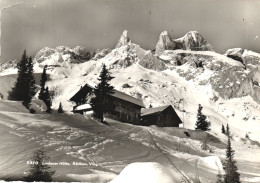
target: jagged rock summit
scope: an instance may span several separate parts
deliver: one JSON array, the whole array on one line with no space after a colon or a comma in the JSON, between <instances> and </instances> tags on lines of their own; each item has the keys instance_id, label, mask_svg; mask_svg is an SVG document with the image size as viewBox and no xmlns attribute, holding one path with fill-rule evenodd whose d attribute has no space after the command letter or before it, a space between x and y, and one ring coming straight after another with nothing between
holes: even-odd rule
<instances>
[{"instance_id":1,"label":"jagged rock summit","mask_svg":"<svg viewBox=\"0 0 260 183\"><path fill-rule=\"evenodd\" d=\"M175 48L175 44L172 40L170 36L167 31L164 31L160 34L159 39L159 40L156 45L156 49L155 51L157 55L161 55L161 53L165 50L173 50Z\"/></svg>"},{"instance_id":2,"label":"jagged rock summit","mask_svg":"<svg viewBox=\"0 0 260 183\"><path fill-rule=\"evenodd\" d=\"M127 43L130 42L130 39L128 35L128 31L126 30L124 30L116 46L116 48L120 48L119 47L129 44Z\"/></svg>"},{"instance_id":3,"label":"jagged rock summit","mask_svg":"<svg viewBox=\"0 0 260 183\"><path fill-rule=\"evenodd\" d=\"M38 63L43 66L44 65L61 66L65 64L66 62L71 63L81 63L86 61L90 59L92 55L91 54L90 52L86 50L86 48L81 46L77 46L74 48L70 48L66 46L59 46L55 48L52 48L46 47L37 52L37 53L34 58L34 60L37 64Z\"/></svg>"},{"instance_id":4,"label":"jagged rock summit","mask_svg":"<svg viewBox=\"0 0 260 183\"><path fill-rule=\"evenodd\" d=\"M172 39L168 33L167 31L164 31L160 34L159 39L159 40L156 46L156 51L155 51L157 55L161 55L162 54L164 50L174 50L179 49L183 50L200 51L214 51L212 47L205 39L205 38L196 31L191 31L189 32L184 36L178 39Z\"/></svg>"},{"instance_id":5,"label":"jagged rock summit","mask_svg":"<svg viewBox=\"0 0 260 183\"><path fill-rule=\"evenodd\" d=\"M213 51L213 50L212 46L208 43L204 37L196 31L191 31L181 38L177 39L174 40L174 41L176 45L175 49L179 49L195 51Z\"/></svg>"},{"instance_id":6,"label":"jagged rock summit","mask_svg":"<svg viewBox=\"0 0 260 183\"><path fill-rule=\"evenodd\" d=\"M161 71L166 69L166 67L164 63L156 56L150 50L146 50L142 48L138 45L132 42L129 37L127 31L125 30L121 36L115 49L110 52L112 53L107 54L104 58L106 61L110 66L110 68L125 68L130 66L134 63L137 63L145 68L157 71Z\"/></svg>"},{"instance_id":7,"label":"jagged rock summit","mask_svg":"<svg viewBox=\"0 0 260 183\"><path fill-rule=\"evenodd\" d=\"M244 49L240 48L231 48L233 49L228 49L224 55L226 56L234 59L240 61L244 52Z\"/></svg>"}]
</instances>

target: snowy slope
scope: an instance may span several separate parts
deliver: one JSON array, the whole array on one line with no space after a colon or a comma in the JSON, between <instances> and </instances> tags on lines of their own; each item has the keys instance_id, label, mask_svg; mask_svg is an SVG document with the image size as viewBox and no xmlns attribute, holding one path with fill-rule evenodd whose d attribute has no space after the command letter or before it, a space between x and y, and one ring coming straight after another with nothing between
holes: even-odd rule
<instances>
[{"instance_id":1,"label":"snowy slope","mask_svg":"<svg viewBox=\"0 0 260 183\"><path fill-rule=\"evenodd\" d=\"M69 181L104 182L108 182L115 178L114 182L121 182L131 178L126 174L136 174L137 181L146 180L148 176L142 177L137 169L146 167L147 171L142 173L152 173L157 180L183 180L183 182L197 182L199 177L201 182L206 183L216 179L216 175L220 169L222 172L222 166L218 157L224 158L225 144L226 136L221 134L216 137L208 135L211 140L207 145L213 150L214 154L208 152L201 149L201 146L205 133L200 131L188 130L180 128L174 128L144 127L113 121L108 121L109 126L100 123L89 118L85 118L81 115L58 114L55 112L52 114L41 113L31 114L22 106L21 102L0 101L0 140L1 144L0 149L0 177L15 175L22 175L28 168L26 161L30 159L33 150L43 145L51 158L49 162L66 162L70 165L52 165L52 169L56 170L55 181ZM233 139L232 144L236 151L236 157L241 175L244 180L255 180L259 175L260 153L259 146L250 144L250 140L245 146L243 142ZM185 136L184 131L189 131L190 137ZM73 162L78 162L84 165L73 165ZM126 167L128 167L121 174L119 173ZM136 162L148 162L134 164ZM115 177L119 174L118 178Z\"/></svg>"},{"instance_id":2,"label":"snowy slope","mask_svg":"<svg viewBox=\"0 0 260 183\"><path fill-rule=\"evenodd\" d=\"M144 163L135 163L131 164L124 168L124 169L119 175L119 176L112 180L110 183L134 183L132 182L138 183L142 183L146 182L153 183L162 183L160 182L169 183L177 183L182 181L183 182L189 182L181 179L183 179L182 175L171 167L164 166L158 163L152 162Z\"/></svg>"}]
</instances>

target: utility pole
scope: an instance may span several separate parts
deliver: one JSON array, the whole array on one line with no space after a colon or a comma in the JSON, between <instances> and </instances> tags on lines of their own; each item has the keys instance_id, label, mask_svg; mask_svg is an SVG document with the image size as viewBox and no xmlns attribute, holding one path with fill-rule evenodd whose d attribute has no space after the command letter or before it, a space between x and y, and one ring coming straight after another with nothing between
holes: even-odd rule
<instances>
[{"instance_id":1,"label":"utility pole","mask_svg":"<svg viewBox=\"0 0 260 183\"><path fill-rule=\"evenodd\" d=\"M182 99L183 105L183 128L185 128L184 125L184 98Z\"/></svg>"},{"instance_id":2,"label":"utility pole","mask_svg":"<svg viewBox=\"0 0 260 183\"><path fill-rule=\"evenodd\" d=\"M199 173L198 170L198 166L199 160L198 157L195 161L195 177L196 183L200 183Z\"/></svg>"}]
</instances>

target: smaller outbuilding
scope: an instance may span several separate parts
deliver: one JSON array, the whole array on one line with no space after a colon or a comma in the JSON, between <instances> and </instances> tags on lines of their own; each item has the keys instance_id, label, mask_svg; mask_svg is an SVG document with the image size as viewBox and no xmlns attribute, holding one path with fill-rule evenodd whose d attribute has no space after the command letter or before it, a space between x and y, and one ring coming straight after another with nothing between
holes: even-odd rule
<instances>
[{"instance_id":1,"label":"smaller outbuilding","mask_svg":"<svg viewBox=\"0 0 260 183\"><path fill-rule=\"evenodd\" d=\"M94 87L89 84L85 84L84 86L80 88L81 89L68 100L72 101L76 103L76 106L78 106L86 103L88 101L86 101L88 96L93 94L93 91Z\"/></svg>"},{"instance_id":2,"label":"smaller outbuilding","mask_svg":"<svg viewBox=\"0 0 260 183\"><path fill-rule=\"evenodd\" d=\"M93 113L92 108L90 104L82 104L84 105L80 105L76 107L75 107L73 111L75 112L73 113L79 113L83 115L92 114Z\"/></svg>"},{"instance_id":3,"label":"smaller outbuilding","mask_svg":"<svg viewBox=\"0 0 260 183\"><path fill-rule=\"evenodd\" d=\"M151 125L155 125L161 127L179 127L179 126L182 122L178 115L174 109L171 105L165 105L167 106L163 106L154 108L143 108L141 111L141 125L149 126Z\"/></svg>"}]
</instances>

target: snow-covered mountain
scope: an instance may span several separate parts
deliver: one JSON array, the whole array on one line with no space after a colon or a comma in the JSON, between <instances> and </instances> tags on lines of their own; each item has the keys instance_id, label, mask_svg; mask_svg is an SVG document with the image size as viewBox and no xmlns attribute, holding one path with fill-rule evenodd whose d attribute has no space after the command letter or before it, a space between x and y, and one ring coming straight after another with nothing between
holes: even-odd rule
<instances>
[{"instance_id":1,"label":"snow-covered mountain","mask_svg":"<svg viewBox=\"0 0 260 183\"><path fill-rule=\"evenodd\" d=\"M2 133L1 139L13 139L14 148L1 147L0 151L9 154L9 158L0 158L1 163L6 165L2 167L1 172L8 173L15 171L21 173L27 165L23 161L28 155L27 149L33 150L38 142L50 149L53 162L68 161L83 161L87 166L62 166L57 169L58 174L63 174L57 180L62 177L74 181L99 182L126 182L130 181L139 182L162 180L166 182L190 182L199 180L203 182L212 182L219 171L223 172L221 161L225 156L225 149L226 135L221 133L221 126L229 123L232 139L232 146L235 150L242 182L259 182L259 169L260 115L259 82L260 54L245 49L237 48L227 50L224 55L216 53L203 37L196 32L190 32L180 39L174 39L165 31L161 33L155 51L147 50L136 44L131 40L128 32L124 31L114 49L108 49L96 50L93 55L83 47L72 48L61 46L54 48L44 48L39 51L34 58L34 67L36 80L38 84L44 65L48 65L47 72L49 79L46 83L50 90L54 91L53 108L57 109L61 101L66 114L46 114L41 111L45 108L43 103L35 98L32 102L32 107L36 109L36 114L29 114L21 103L5 100L17 76L16 61L1 65L0 76L0 92L5 97L0 103L0 122ZM106 64L114 78L111 83L118 90L143 100L146 107L153 106L172 105L183 122L183 128L160 128L155 126L145 127L111 121L109 127L81 115L72 115L73 103L68 100L84 85L97 83L102 64ZM198 104L203 106L203 112L211 123L211 131L205 133L201 131L193 130L195 126ZM208 145L212 152L202 150L201 146L205 139L209 140ZM185 132L190 133L189 137L185 136ZM145 161L149 163L132 163ZM27 138L24 142L20 142L23 138ZM7 164L3 159L9 159ZM154 175L147 178L150 173ZM17 168L13 170L14 164ZM249 139L245 138L246 133Z\"/></svg>"},{"instance_id":2,"label":"snow-covered mountain","mask_svg":"<svg viewBox=\"0 0 260 183\"><path fill-rule=\"evenodd\" d=\"M115 78L111 81L115 88L133 96L142 99L147 107L151 104L154 107L168 104L172 104L183 121L186 128L194 129L198 104L200 104L204 107L203 111L208 117L212 125L211 129L213 133L220 133L221 125L229 123L235 136L243 139L247 133L253 140L260 140L260 136L258 132L260 131L260 91L259 82L260 54L248 50L234 49L229 50L223 55L214 52L210 45L199 33L194 31L187 33L184 37L177 39L172 39L166 31L162 32L156 47L156 53L142 48L138 45L132 42L128 32L124 31L114 50L105 49L97 52L90 61L81 59L86 52L83 47L77 47L73 49L61 46L56 48L44 48L37 53L34 59L35 65L35 71L41 73L43 65L50 65L47 72L50 76L50 80L46 84L53 90L55 90L55 94L53 107L56 109L61 101L66 111L71 111L74 104L68 101L85 83L96 83L102 64L106 64ZM14 68L0 72L6 74L14 72ZM126 83L133 87L125 88L121 87Z\"/></svg>"}]
</instances>

